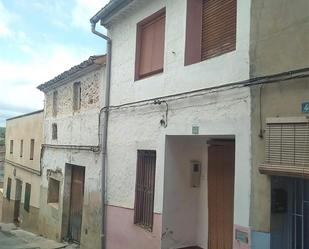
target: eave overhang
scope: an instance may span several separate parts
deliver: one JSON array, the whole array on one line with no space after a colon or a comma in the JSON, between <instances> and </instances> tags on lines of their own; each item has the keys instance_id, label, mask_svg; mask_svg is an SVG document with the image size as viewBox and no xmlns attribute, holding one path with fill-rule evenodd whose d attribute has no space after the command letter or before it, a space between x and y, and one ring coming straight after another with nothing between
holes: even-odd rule
<instances>
[{"instance_id":1,"label":"eave overhang","mask_svg":"<svg viewBox=\"0 0 309 249\"><path fill-rule=\"evenodd\" d=\"M93 24L95 24L100 21L101 25L105 27L107 27L112 17L118 13L127 6L135 0L111 0L111 1L91 18L90 21Z\"/></svg>"},{"instance_id":2,"label":"eave overhang","mask_svg":"<svg viewBox=\"0 0 309 249\"><path fill-rule=\"evenodd\" d=\"M98 69L105 65L106 61L106 57L105 55L102 55L98 56L90 56L88 60L86 60L79 64L60 74L54 78L38 86L37 88L41 91L45 93L51 90L67 83L71 81L73 81L85 75L86 74Z\"/></svg>"}]
</instances>

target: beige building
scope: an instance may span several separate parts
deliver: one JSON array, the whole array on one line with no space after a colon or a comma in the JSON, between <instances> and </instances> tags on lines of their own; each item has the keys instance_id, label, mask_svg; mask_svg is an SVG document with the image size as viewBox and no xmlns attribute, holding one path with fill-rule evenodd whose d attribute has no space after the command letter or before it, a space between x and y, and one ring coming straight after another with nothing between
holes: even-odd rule
<instances>
[{"instance_id":1,"label":"beige building","mask_svg":"<svg viewBox=\"0 0 309 249\"><path fill-rule=\"evenodd\" d=\"M6 148L4 182L4 187L3 208L2 212L3 222L13 222L25 229L34 232L38 232L38 219L40 203L40 193L41 171L40 163L41 157L41 149L43 138L43 111L41 110L35 112L12 118L7 120L6 127Z\"/></svg>"}]
</instances>

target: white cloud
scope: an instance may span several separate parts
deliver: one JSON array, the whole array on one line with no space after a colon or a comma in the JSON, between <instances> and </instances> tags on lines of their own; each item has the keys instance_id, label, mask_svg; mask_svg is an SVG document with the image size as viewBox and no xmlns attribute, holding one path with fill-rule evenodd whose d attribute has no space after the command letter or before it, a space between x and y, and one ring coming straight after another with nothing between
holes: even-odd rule
<instances>
[{"instance_id":1,"label":"white cloud","mask_svg":"<svg viewBox=\"0 0 309 249\"><path fill-rule=\"evenodd\" d=\"M31 54L30 59L26 62L16 62L0 60L0 66L1 70L0 79L0 101L10 107L14 106L14 109L7 109L0 105L0 114L7 113L20 114L28 110L34 110L43 108L43 94L35 88L40 84L49 80L73 66L81 62L89 57L90 53L88 49L77 47L72 47L56 44L50 44L47 52L43 52L43 49L39 49Z\"/></svg>"},{"instance_id":2,"label":"white cloud","mask_svg":"<svg viewBox=\"0 0 309 249\"><path fill-rule=\"evenodd\" d=\"M11 12L7 9L6 9L1 0L0 1L0 38L3 37L7 37L11 36L12 32L9 27L17 16L17 15Z\"/></svg>"},{"instance_id":3,"label":"white cloud","mask_svg":"<svg viewBox=\"0 0 309 249\"><path fill-rule=\"evenodd\" d=\"M75 6L72 11L72 22L73 26L80 28L82 28L85 30L90 30L90 21L89 23L90 18L94 15L110 1L108 0L76 0Z\"/></svg>"}]
</instances>

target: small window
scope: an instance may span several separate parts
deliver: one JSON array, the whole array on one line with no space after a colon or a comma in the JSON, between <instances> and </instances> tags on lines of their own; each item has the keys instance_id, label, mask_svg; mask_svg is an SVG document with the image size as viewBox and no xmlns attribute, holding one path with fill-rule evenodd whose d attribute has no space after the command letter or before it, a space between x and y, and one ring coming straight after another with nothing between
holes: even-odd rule
<instances>
[{"instance_id":1,"label":"small window","mask_svg":"<svg viewBox=\"0 0 309 249\"><path fill-rule=\"evenodd\" d=\"M28 213L30 210L30 205L31 189L31 184L27 183L26 182L25 191L24 204L24 208Z\"/></svg>"},{"instance_id":2,"label":"small window","mask_svg":"<svg viewBox=\"0 0 309 249\"><path fill-rule=\"evenodd\" d=\"M57 203L59 202L59 198L60 182L57 180L53 178L49 178L48 189L48 194L47 203Z\"/></svg>"},{"instance_id":3,"label":"small window","mask_svg":"<svg viewBox=\"0 0 309 249\"><path fill-rule=\"evenodd\" d=\"M236 49L236 34L237 0L225 0L221 1L213 0L187 0L186 48L185 51L185 65L189 65L195 63L232 51Z\"/></svg>"},{"instance_id":4,"label":"small window","mask_svg":"<svg viewBox=\"0 0 309 249\"><path fill-rule=\"evenodd\" d=\"M138 150L137 157L136 187L135 188L135 198L134 219L134 223L148 230L152 231L153 225L154 201L155 181L156 159L156 151L148 150Z\"/></svg>"},{"instance_id":5,"label":"small window","mask_svg":"<svg viewBox=\"0 0 309 249\"><path fill-rule=\"evenodd\" d=\"M73 110L75 111L80 109L81 105L81 83L79 82L75 82L73 85Z\"/></svg>"},{"instance_id":6,"label":"small window","mask_svg":"<svg viewBox=\"0 0 309 249\"><path fill-rule=\"evenodd\" d=\"M57 139L57 125L58 124L54 123L52 125L52 139L55 140Z\"/></svg>"},{"instance_id":7,"label":"small window","mask_svg":"<svg viewBox=\"0 0 309 249\"><path fill-rule=\"evenodd\" d=\"M23 140L21 140L20 143L20 157L23 157Z\"/></svg>"},{"instance_id":8,"label":"small window","mask_svg":"<svg viewBox=\"0 0 309 249\"><path fill-rule=\"evenodd\" d=\"M10 140L10 154L13 154L13 147L14 143L13 140Z\"/></svg>"},{"instance_id":9,"label":"small window","mask_svg":"<svg viewBox=\"0 0 309 249\"><path fill-rule=\"evenodd\" d=\"M33 160L34 156L34 149L35 141L36 140L32 139L30 141L30 160Z\"/></svg>"},{"instance_id":10,"label":"small window","mask_svg":"<svg viewBox=\"0 0 309 249\"><path fill-rule=\"evenodd\" d=\"M135 75L135 80L137 80L163 71L164 57L164 51L165 29L165 9L162 9L144 20L137 24L136 56Z\"/></svg>"},{"instance_id":11,"label":"small window","mask_svg":"<svg viewBox=\"0 0 309 249\"><path fill-rule=\"evenodd\" d=\"M56 116L58 111L58 93L59 92L55 91L53 93L53 101L52 105L53 111L53 116Z\"/></svg>"},{"instance_id":12,"label":"small window","mask_svg":"<svg viewBox=\"0 0 309 249\"><path fill-rule=\"evenodd\" d=\"M11 182L12 182L11 178L9 178L7 179L7 183L6 196L7 200L10 200L11 190Z\"/></svg>"}]
</instances>

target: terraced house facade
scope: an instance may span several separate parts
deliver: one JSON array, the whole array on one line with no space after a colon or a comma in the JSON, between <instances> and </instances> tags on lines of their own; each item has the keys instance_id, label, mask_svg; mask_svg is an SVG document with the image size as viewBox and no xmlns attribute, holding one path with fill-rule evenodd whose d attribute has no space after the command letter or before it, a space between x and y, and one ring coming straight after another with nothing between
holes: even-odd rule
<instances>
[{"instance_id":1,"label":"terraced house facade","mask_svg":"<svg viewBox=\"0 0 309 249\"><path fill-rule=\"evenodd\" d=\"M304 1L289 3L283 0L257 1L228 0L224 1L210 0L166 1L112 0L91 19L93 32L106 40L111 61L109 117L108 124L106 171L106 195L104 201L103 248L200 248L221 249L226 248L283 249L307 248L306 233L308 229L307 199L308 135L308 80L308 3ZM107 37L97 32L95 27L100 24L107 28ZM297 211L292 204L303 207Z\"/></svg>"},{"instance_id":2,"label":"terraced house facade","mask_svg":"<svg viewBox=\"0 0 309 249\"><path fill-rule=\"evenodd\" d=\"M22 228L37 233L39 230L38 225L40 206L40 199L41 167L40 161L41 159L41 146L43 142L43 110L8 119L6 123L6 148L4 168L4 181L2 215L2 222L13 223L18 225Z\"/></svg>"}]
</instances>

